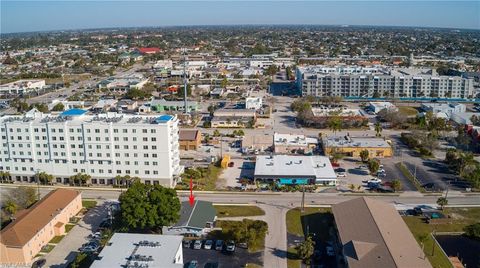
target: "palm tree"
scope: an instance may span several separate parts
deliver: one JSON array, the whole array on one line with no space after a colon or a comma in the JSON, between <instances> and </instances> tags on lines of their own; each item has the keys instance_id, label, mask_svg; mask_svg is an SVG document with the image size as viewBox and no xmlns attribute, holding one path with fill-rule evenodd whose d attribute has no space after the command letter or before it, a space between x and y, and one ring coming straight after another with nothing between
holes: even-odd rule
<instances>
[{"instance_id":1,"label":"palm tree","mask_svg":"<svg viewBox=\"0 0 480 268\"><path fill-rule=\"evenodd\" d=\"M444 209L444 205L445 207L448 203L448 199L444 197L440 197L437 199L437 203L441 208L442 211Z\"/></svg>"},{"instance_id":2,"label":"palm tree","mask_svg":"<svg viewBox=\"0 0 480 268\"><path fill-rule=\"evenodd\" d=\"M391 184L394 191L396 192L400 190L401 190L402 186L400 180L396 179L394 179Z\"/></svg>"},{"instance_id":3,"label":"palm tree","mask_svg":"<svg viewBox=\"0 0 480 268\"><path fill-rule=\"evenodd\" d=\"M366 162L369 158L369 151L366 149L365 149L361 151L359 155L361 158L362 162Z\"/></svg>"},{"instance_id":4,"label":"palm tree","mask_svg":"<svg viewBox=\"0 0 480 268\"><path fill-rule=\"evenodd\" d=\"M328 127L334 134L336 137L336 132L339 131L341 131L342 127L342 122L339 116L334 116L330 118L327 123Z\"/></svg>"},{"instance_id":5,"label":"palm tree","mask_svg":"<svg viewBox=\"0 0 480 268\"><path fill-rule=\"evenodd\" d=\"M315 243L310 236L308 236L305 241L298 245L297 245L296 249L299 256L304 262L308 264L310 263L310 259L314 252L314 249Z\"/></svg>"},{"instance_id":6,"label":"palm tree","mask_svg":"<svg viewBox=\"0 0 480 268\"><path fill-rule=\"evenodd\" d=\"M3 208L8 214L13 215L17 212L18 206L15 202L11 200L7 200Z\"/></svg>"},{"instance_id":7,"label":"palm tree","mask_svg":"<svg viewBox=\"0 0 480 268\"><path fill-rule=\"evenodd\" d=\"M375 128L376 136L380 137L381 135L382 130L383 130L381 125L380 122L376 122L375 124Z\"/></svg>"}]
</instances>

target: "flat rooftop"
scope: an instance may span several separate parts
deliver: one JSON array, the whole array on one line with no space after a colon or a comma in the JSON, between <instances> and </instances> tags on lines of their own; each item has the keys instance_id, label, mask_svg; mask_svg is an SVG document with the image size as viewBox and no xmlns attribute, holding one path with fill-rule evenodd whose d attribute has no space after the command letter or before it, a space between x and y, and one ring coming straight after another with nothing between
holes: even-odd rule
<instances>
[{"instance_id":1,"label":"flat rooftop","mask_svg":"<svg viewBox=\"0 0 480 268\"><path fill-rule=\"evenodd\" d=\"M283 155L275 155L267 156L263 155L258 157L257 155L255 169L255 177L287 177L304 178L327 179L336 179L336 175L328 157L322 156L305 156Z\"/></svg>"},{"instance_id":2,"label":"flat rooftop","mask_svg":"<svg viewBox=\"0 0 480 268\"><path fill-rule=\"evenodd\" d=\"M144 268L151 267L182 268L184 263L175 263L175 258L183 240L183 236L171 235L142 234L126 233L115 233L100 253L99 256L100 260L94 261L90 268L119 267L135 267L134 264L143 265Z\"/></svg>"},{"instance_id":3,"label":"flat rooftop","mask_svg":"<svg viewBox=\"0 0 480 268\"><path fill-rule=\"evenodd\" d=\"M318 140L315 138L306 137L305 135L285 134L278 133L274 133L274 145L279 146L307 146L310 144L317 144Z\"/></svg>"},{"instance_id":4,"label":"flat rooftop","mask_svg":"<svg viewBox=\"0 0 480 268\"><path fill-rule=\"evenodd\" d=\"M328 147L340 147L338 148L347 147L357 147L361 148L365 147L378 148L388 148L392 146L382 138L363 138L349 137L343 136L345 137L329 137L326 139L324 139L324 144Z\"/></svg>"},{"instance_id":5,"label":"flat rooftop","mask_svg":"<svg viewBox=\"0 0 480 268\"><path fill-rule=\"evenodd\" d=\"M313 106L312 111L312 112L314 116L331 116L335 115L342 116L362 116L362 114L359 109L338 108L315 107L314 108Z\"/></svg>"}]
</instances>

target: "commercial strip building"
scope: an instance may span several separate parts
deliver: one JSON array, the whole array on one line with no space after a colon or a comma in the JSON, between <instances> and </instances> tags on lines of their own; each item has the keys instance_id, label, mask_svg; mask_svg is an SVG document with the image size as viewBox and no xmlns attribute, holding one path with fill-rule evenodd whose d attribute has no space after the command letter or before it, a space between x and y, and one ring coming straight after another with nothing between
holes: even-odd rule
<instances>
[{"instance_id":1,"label":"commercial strip building","mask_svg":"<svg viewBox=\"0 0 480 268\"><path fill-rule=\"evenodd\" d=\"M188 201L182 202L179 221L173 226L164 226L162 230L162 234L176 235L201 236L206 234L212 230L215 226L216 218L216 211L211 202L196 200L193 206L190 205Z\"/></svg>"},{"instance_id":2,"label":"commercial strip building","mask_svg":"<svg viewBox=\"0 0 480 268\"><path fill-rule=\"evenodd\" d=\"M245 108L248 109L258 110L262 108L263 104L262 99L261 97L247 97L245 100Z\"/></svg>"},{"instance_id":3,"label":"commercial strip building","mask_svg":"<svg viewBox=\"0 0 480 268\"><path fill-rule=\"evenodd\" d=\"M346 136L342 137L330 137L322 138L322 142L324 150L327 155L331 154L334 150L337 152L342 153L348 156L353 157L360 157L360 152L366 149L369 153L369 157L374 158L378 158L389 157L393 156L393 150L391 145L387 141L382 138L362 138Z\"/></svg>"},{"instance_id":4,"label":"commercial strip building","mask_svg":"<svg viewBox=\"0 0 480 268\"><path fill-rule=\"evenodd\" d=\"M339 238L346 263L349 268L363 267L380 268L387 267L410 268L414 267L418 268L431 266L417 242L400 216L393 206L387 203L377 200L365 197L361 197L333 205L332 209L334 216Z\"/></svg>"},{"instance_id":5,"label":"commercial strip building","mask_svg":"<svg viewBox=\"0 0 480 268\"><path fill-rule=\"evenodd\" d=\"M473 79L468 79L458 76L439 76L434 70L430 69L402 68L394 69L383 66L368 67L350 66L344 66L330 67L319 65L314 66L297 67L296 73L297 81L297 86L301 91L303 96L310 95L321 97L326 96L358 97L363 98L384 97L407 98L446 98L467 99L473 97Z\"/></svg>"},{"instance_id":6,"label":"commercial strip building","mask_svg":"<svg viewBox=\"0 0 480 268\"><path fill-rule=\"evenodd\" d=\"M251 123L255 123L256 118L256 114L255 110L247 109L219 109L214 112L214 116L211 122L211 127L218 128L224 127L225 128L232 128L247 127Z\"/></svg>"},{"instance_id":7,"label":"commercial strip building","mask_svg":"<svg viewBox=\"0 0 480 268\"><path fill-rule=\"evenodd\" d=\"M310 184L333 185L337 185L337 177L328 157L322 156L307 156L285 155L274 155L268 156L263 155L256 158L254 177L256 181L272 182L278 185L303 185Z\"/></svg>"},{"instance_id":8,"label":"commercial strip building","mask_svg":"<svg viewBox=\"0 0 480 268\"><path fill-rule=\"evenodd\" d=\"M141 75L131 75L133 76L115 77L111 77L98 83L97 86L100 89L107 89L111 91L114 91L125 92L131 89L141 89L149 80Z\"/></svg>"},{"instance_id":9,"label":"commercial strip building","mask_svg":"<svg viewBox=\"0 0 480 268\"><path fill-rule=\"evenodd\" d=\"M315 148L317 147L318 141L316 138L311 138L304 135L282 134L278 133L274 133L274 152L280 154L285 154L294 153L303 154L312 153Z\"/></svg>"},{"instance_id":10,"label":"commercial strip building","mask_svg":"<svg viewBox=\"0 0 480 268\"><path fill-rule=\"evenodd\" d=\"M185 102L183 101L168 101L164 99L153 99L149 104L151 110L154 111L158 112L171 111L184 111L185 109ZM198 111L199 107L198 102L193 101L189 101L187 102L188 110L189 112Z\"/></svg>"},{"instance_id":11,"label":"commercial strip building","mask_svg":"<svg viewBox=\"0 0 480 268\"><path fill-rule=\"evenodd\" d=\"M56 177L55 183L69 183L69 177L78 173L85 173L92 176L91 184L113 184L113 177L127 175L140 178L144 182L150 184L160 184L170 187L174 187L179 179L179 175L183 172L179 157L179 135L178 120L175 116L167 115L147 116L129 115L113 113L90 115L84 110L74 109L66 111L58 115L46 114L41 113L34 109L22 116L5 116L0 119L0 170L10 172L14 181L35 181L36 172L45 172Z\"/></svg>"},{"instance_id":12,"label":"commercial strip building","mask_svg":"<svg viewBox=\"0 0 480 268\"><path fill-rule=\"evenodd\" d=\"M127 233L115 233L110 239L91 266L91 268L118 267L132 268L149 267L181 268L184 266L183 259L182 236L172 235L143 234Z\"/></svg>"},{"instance_id":13,"label":"commercial strip building","mask_svg":"<svg viewBox=\"0 0 480 268\"><path fill-rule=\"evenodd\" d=\"M45 80L21 79L23 80L19 80L12 82L0 85L0 96L5 95L16 95L25 94L43 89L45 86Z\"/></svg>"},{"instance_id":14,"label":"commercial strip building","mask_svg":"<svg viewBox=\"0 0 480 268\"><path fill-rule=\"evenodd\" d=\"M15 215L15 219L0 232L0 266L24 266L31 265L35 257L46 244L53 238L65 234L65 225L69 222L71 217L75 216L82 208L82 202L81 193L77 191L60 188L52 191L43 198L35 203L32 207L20 211Z\"/></svg>"},{"instance_id":15,"label":"commercial strip building","mask_svg":"<svg viewBox=\"0 0 480 268\"><path fill-rule=\"evenodd\" d=\"M201 132L198 130L194 130L180 129L179 134L179 145L180 150L196 150L201 146L202 136Z\"/></svg>"}]
</instances>

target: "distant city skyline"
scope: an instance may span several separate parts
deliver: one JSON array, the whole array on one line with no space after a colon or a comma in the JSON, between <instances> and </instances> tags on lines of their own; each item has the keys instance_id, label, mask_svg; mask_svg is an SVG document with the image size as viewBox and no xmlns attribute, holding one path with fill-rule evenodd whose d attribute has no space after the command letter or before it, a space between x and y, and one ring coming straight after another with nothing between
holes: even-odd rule
<instances>
[{"instance_id":1,"label":"distant city skyline","mask_svg":"<svg viewBox=\"0 0 480 268\"><path fill-rule=\"evenodd\" d=\"M319 1L175 1L140 1L136 2L128 1L4 1L1 1L1 33L88 29L126 27L149 27L199 25L274 25L278 24L287 25L291 24L328 25L353 25L427 27L473 29L480 29L480 1Z\"/></svg>"}]
</instances>

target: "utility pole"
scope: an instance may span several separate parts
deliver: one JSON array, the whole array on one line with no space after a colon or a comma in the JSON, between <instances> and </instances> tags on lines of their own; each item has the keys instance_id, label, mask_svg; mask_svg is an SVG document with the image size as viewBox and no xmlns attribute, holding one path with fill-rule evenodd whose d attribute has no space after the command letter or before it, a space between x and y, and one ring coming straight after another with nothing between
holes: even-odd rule
<instances>
[{"instance_id":1,"label":"utility pole","mask_svg":"<svg viewBox=\"0 0 480 268\"><path fill-rule=\"evenodd\" d=\"M187 83L186 66L186 50L184 47L183 51L184 55L183 60L184 58L183 67L184 85L184 106L185 114L187 114L189 113L188 109L187 96Z\"/></svg>"},{"instance_id":2,"label":"utility pole","mask_svg":"<svg viewBox=\"0 0 480 268\"><path fill-rule=\"evenodd\" d=\"M302 197L301 204L301 212L304 212L305 210L305 185L303 185Z\"/></svg>"}]
</instances>

